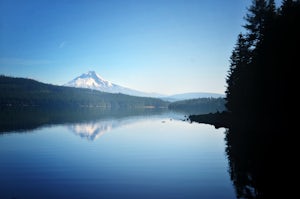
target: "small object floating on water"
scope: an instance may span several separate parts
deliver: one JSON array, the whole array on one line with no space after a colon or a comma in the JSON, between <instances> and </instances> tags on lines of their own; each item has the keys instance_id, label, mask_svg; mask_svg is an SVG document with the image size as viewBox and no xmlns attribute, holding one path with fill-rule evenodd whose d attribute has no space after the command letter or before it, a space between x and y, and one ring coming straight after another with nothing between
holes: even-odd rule
<instances>
[{"instance_id":1,"label":"small object floating on water","mask_svg":"<svg viewBox=\"0 0 300 199\"><path fill-rule=\"evenodd\" d=\"M165 123L167 121L162 121L162 123Z\"/></svg>"}]
</instances>

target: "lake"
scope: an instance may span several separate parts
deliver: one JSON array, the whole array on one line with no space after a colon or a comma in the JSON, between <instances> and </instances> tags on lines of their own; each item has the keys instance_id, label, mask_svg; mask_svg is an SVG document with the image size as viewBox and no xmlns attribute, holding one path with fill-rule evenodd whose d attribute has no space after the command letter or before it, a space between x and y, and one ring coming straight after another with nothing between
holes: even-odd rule
<instances>
[{"instance_id":1,"label":"lake","mask_svg":"<svg viewBox=\"0 0 300 199\"><path fill-rule=\"evenodd\" d=\"M224 129L216 129L212 126L184 121L184 114L166 111L134 114L122 114L117 112L111 113L107 112L101 117L89 117L85 120L79 119L70 120L69 118L64 121L54 119L48 116L43 119L39 113L35 123L30 119L22 119L23 122L14 123L9 125L2 123L2 131L0 135L0 194L3 199L19 198L26 199L41 198L45 199L70 198L74 199L123 198L185 198L189 199L196 198L235 198L235 192L228 171L228 162L225 150ZM30 123L29 128L25 126Z\"/></svg>"}]
</instances>

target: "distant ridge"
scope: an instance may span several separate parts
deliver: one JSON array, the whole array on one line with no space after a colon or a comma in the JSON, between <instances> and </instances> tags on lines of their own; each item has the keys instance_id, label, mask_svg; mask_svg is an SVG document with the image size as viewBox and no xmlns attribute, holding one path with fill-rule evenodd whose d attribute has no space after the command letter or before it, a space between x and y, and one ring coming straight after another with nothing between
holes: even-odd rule
<instances>
[{"instance_id":1,"label":"distant ridge","mask_svg":"<svg viewBox=\"0 0 300 199\"><path fill-rule=\"evenodd\" d=\"M88 72L83 74L77 77L65 84L64 85L64 86L80 88L87 88L104 92L113 93L121 93L134 96L145 97L150 97L159 98L168 101L172 102L177 101L189 99L204 98L208 98L210 97L214 98L225 97L225 95L223 94L204 92L194 92L186 93L171 95L166 95L154 93L150 93L139 91L129 88L118 85L107 80L106 80L94 71L90 71Z\"/></svg>"},{"instance_id":2,"label":"distant ridge","mask_svg":"<svg viewBox=\"0 0 300 199\"><path fill-rule=\"evenodd\" d=\"M223 98L226 96L223 94L214 93L204 92L192 92L188 93L185 93L172 95L162 98L163 99L171 102L185 100L189 99L206 98Z\"/></svg>"}]
</instances>

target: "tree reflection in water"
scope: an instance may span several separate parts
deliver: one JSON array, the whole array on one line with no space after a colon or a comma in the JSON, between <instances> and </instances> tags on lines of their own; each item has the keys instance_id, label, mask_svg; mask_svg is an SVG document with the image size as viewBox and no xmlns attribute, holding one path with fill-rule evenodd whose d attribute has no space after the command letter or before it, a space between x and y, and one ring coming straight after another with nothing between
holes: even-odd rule
<instances>
[{"instance_id":1,"label":"tree reflection in water","mask_svg":"<svg viewBox=\"0 0 300 199\"><path fill-rule=\"evenodd\" d=\"M164 109L145 109L141 108L133 109L113 109L91 108L79 108L51 109L30 107L28 108L12 108L0 109L0 134L14 132L24 132L33 130L44 126L60 124L70 124L75 128L74 124L88 124L88 128L90 128L90 125L96 122L103 121L103 128L110 126L116 126L121 125L120 123L124 122L126 123L128 119L126 118L162 114L168 110Z\"/></svg>"},{"instance_id":2,"label":"tree reflection in water","mask_svg":"<svg viewBox=\"0 0 300 199\"><path fill-rule=\"evenodd\" d=\"M286 158L287 154L284 152L288 152L285 140L286 136L279 136L280 127L266 128L261 127L255 128L258 126L252 128L248 126L248 128L232 127L226 130L226 152L229 163L229 170L230 176L235 188L237 198L272 198L283 193L285 197L290 194L288 183L287 185L288 180L291 176L288 175L290 171L286 168L289 162Z\"/></svg>"}]
</instances>

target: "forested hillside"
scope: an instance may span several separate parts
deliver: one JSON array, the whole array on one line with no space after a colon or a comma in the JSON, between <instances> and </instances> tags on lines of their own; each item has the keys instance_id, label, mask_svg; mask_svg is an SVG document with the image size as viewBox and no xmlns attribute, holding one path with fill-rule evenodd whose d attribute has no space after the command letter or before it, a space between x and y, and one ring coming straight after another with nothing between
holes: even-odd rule
<instances>
[{"instance_id":1,"label":"forested hillside","mask_svg":"<svg viewBox=\"0 0 300 199\"><path fill-rule=\"evenodd\" d=\"M4 76L0 76L0 107L26 107L30 106L43 107L92 107L115 108L128 108L149 107L153 107L157 108L162 107L167 107L168 103L162 100L154 98L137 97L121 94L114 94L108 93L87 89L73 88L60 86L56 86L39 82L34 80L23 78L16 78Z\"/></svg>"},{"instance_id":2,"label":"forested hillside","mask_svg":"<svg viewBox=\"0 0 300 199\"><path fill-rule=\"evenodd\" d=\"M185 112L191 114L201 114L210 113L221 112L225 110L225 99L220 97L221 98L202 98L186 100L179 101L169 104L169 109L179 111Z\"/></svg>"}]
</instances>

